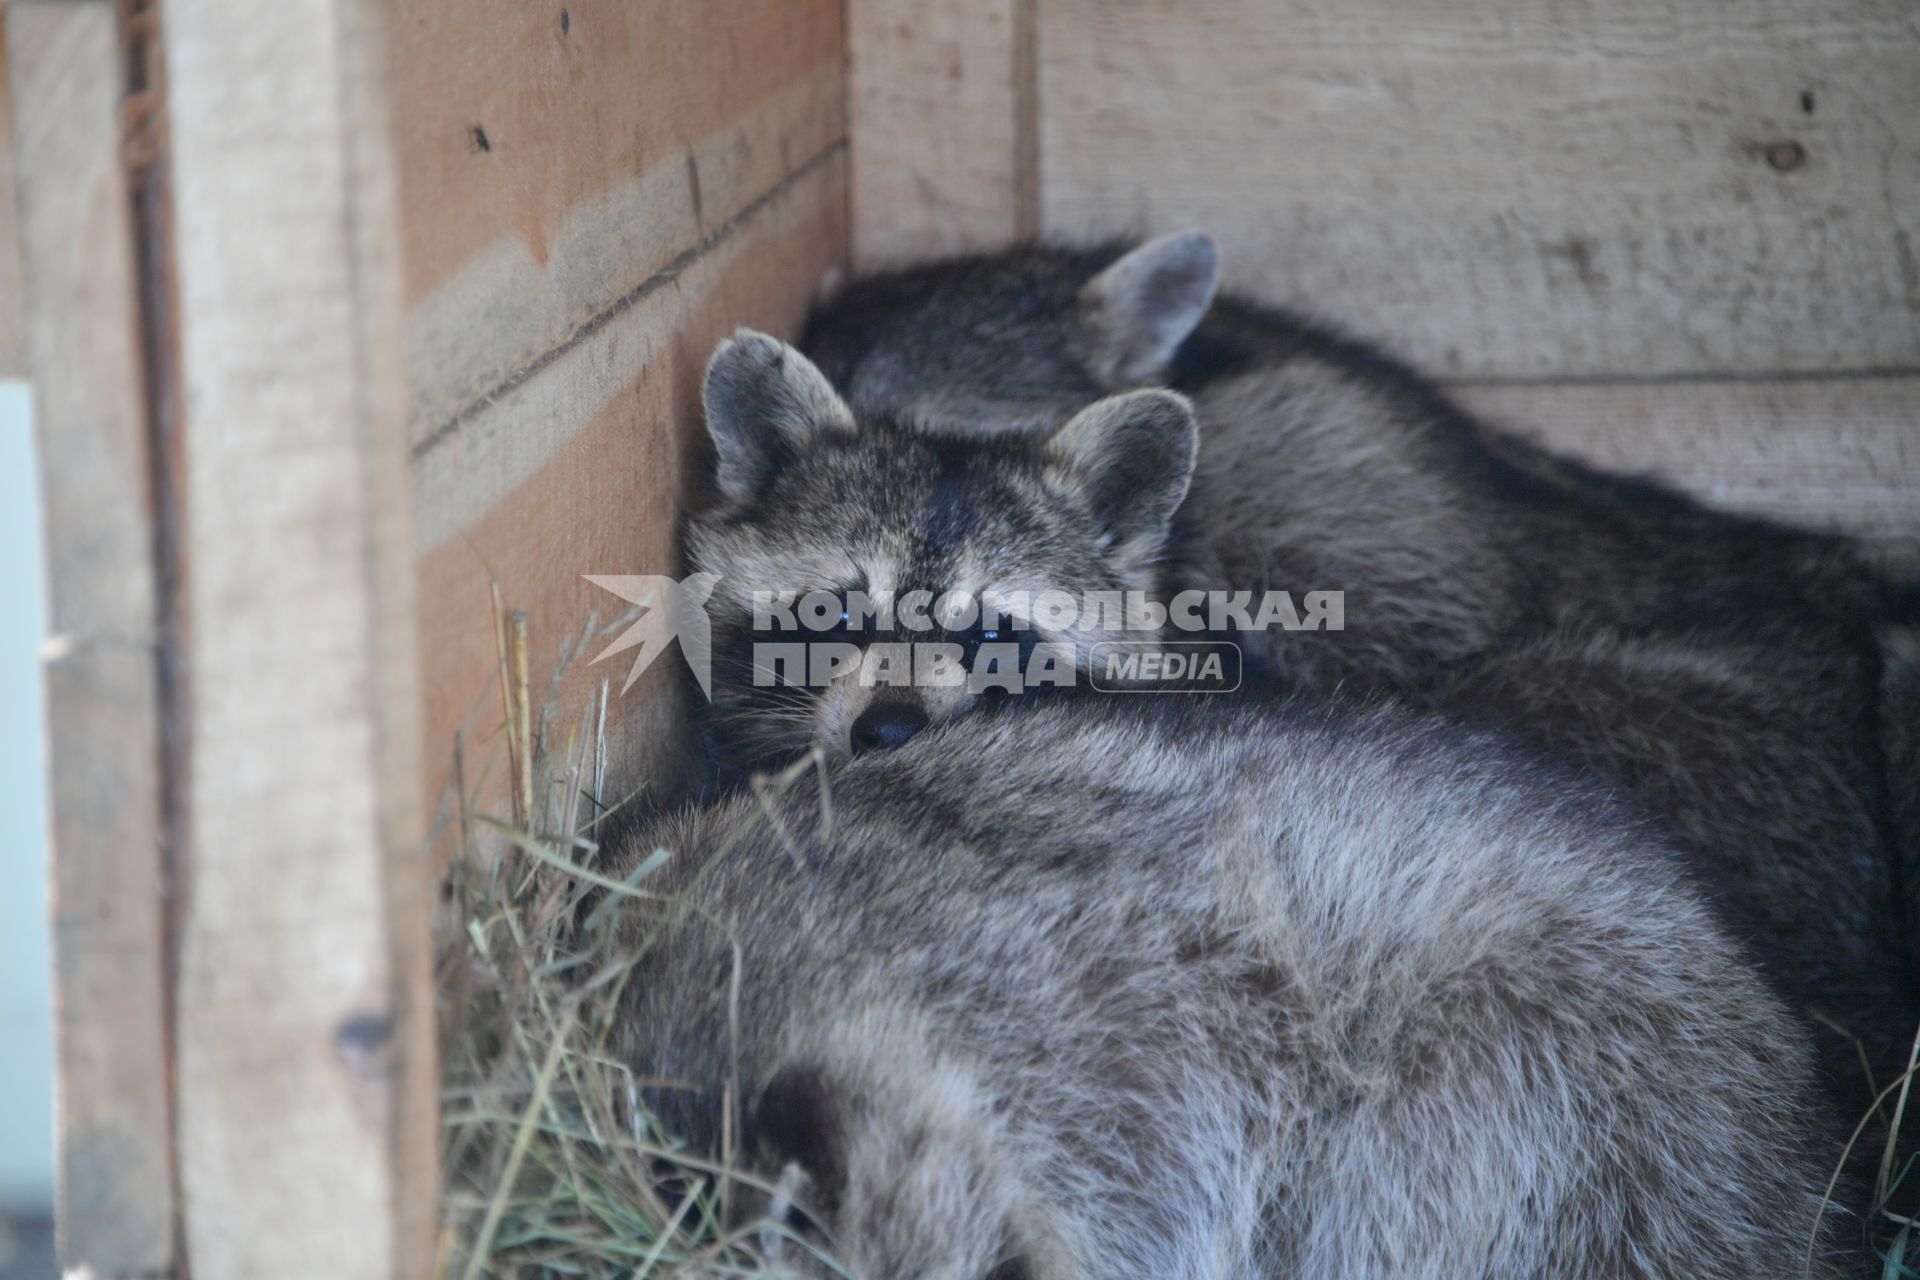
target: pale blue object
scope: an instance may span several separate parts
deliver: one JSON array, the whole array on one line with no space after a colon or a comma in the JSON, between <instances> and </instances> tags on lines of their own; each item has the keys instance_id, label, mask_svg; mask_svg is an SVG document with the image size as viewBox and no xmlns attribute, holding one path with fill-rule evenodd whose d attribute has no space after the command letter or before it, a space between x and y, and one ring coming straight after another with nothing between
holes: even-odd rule
<instances>
[{"instance_id":1,"label":"pale blue object","mask_svg":"<svg viewBox=\"0 0 1920 1280\"><path fill-rule=\"evenodd\" d=\"M41 517L28 387L20 381L0 381L0 1216L44 1215L51 1203L53 1180L53 1070L50 960L47 915L47 824L44 767L44 717L39 655L45 624Z\"/></svg>"}]
</instances>

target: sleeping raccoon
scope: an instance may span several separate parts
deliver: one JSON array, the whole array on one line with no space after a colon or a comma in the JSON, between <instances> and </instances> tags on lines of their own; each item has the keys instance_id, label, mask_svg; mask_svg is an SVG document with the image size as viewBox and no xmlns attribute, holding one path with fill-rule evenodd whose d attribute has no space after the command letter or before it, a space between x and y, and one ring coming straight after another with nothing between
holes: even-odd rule
<instances>
[{"instance_id":1,"label":"sleeping raccoon","mask_svg":"<svg viewBox=\"0 0 1920 1280\"><path fill-rule=\"evenodd\" d=\"M1862 1052L1881 1082L1896 1072L1919 1009L1901 942L1862 691L1870 670L1817 615L1802 632L1762 609L1756 581L1700 591L1718 597L1695 621L1606 619L1610 604L1555 606L1525 620L1505 615L1493 586L1485 616L1437 598L1457 587L1439 560L1448 540L1485 583L1516 573L1512 520L1474 516L1486 494L1431 501L1422 531L1403 505L1373 520L1363 478L1344 485L1324 458L1325 484L1357 517L1288 525L1308 547L1299 561L1356 576L1282 580L1302 587L1345 586L1348 630L1241 633L1247 682L1390 691L1505 725L1637 792L1709 863L1783 998L1813 1021L1825 1081L1849 1117L1863 1113L1870 1093ZM1203 581L1196 563L1211 558L1226 587L1266 587L1220 567L1212 545L1258 542L1205 532L1221 490L1187 488L1226 429L1197 428L1187 401L1168 391L1120 392L1070 415L958 421L959 394L894 411L850 406L807 358L762 335L743 333L713 356L706 395L721 501L686 525L688 568L720 575L711 604L714 666L710 722L724 760L764 769L818 745L836 759L900 743L930 724L992 697L967 683L883 682L863 660L817 680L772 681L765 656L774 640L871 658L905 638L916 656L944 642L963 660L1010 641L1022 663L1040 647L1061 649L1081 688L1108 633L1015 610L1004 637L981 618L912 635L842 625L839 602L911 588L1000 602L1058 589L1075 600L1131 588L1159 600ZM1340 422L1308 411L1364 402L1325 395L1294 407L1261 469L1289 474L1283 441L1337 436ZM756 593L832 600L826 631L768 630ZM1453 483L1430 450L1379 443L1371 471L1409 476L1435 491ZM1687 537L1677 523L1664 534L1641 531L1639 563L1670 562L1676 590ZM1375 523L1370 558L1359 553L1352 528ZM1131 641L1167 642L1166 630L1121 632ZM1542 519L1564 518L1572 504L1542 501ZM1777 559L1794 535L1762 532ZM1342 542L1337 555L1322 557L1314 537Z\"/></svg>"},{"instance_id":2,"label":"sleeping raccoon","mask_svg":"<svg viewBox=\"0 0 1920 1280\"><path fill-rule=\"evenodd\" d=\"M1911 744L1920 734L1920 660L1886 616L1894 592L1849 539L1713 510L1664 486L1567 461L1471 418L1429 382L1387 356L1285 312L1217 293L1219 256L1205 235L1183 232L1135 248L1031 249L923 266L855 283L812 320L804 343L858 417L886 417L932 432L1041 438L1089 399L1142 386L1168 386L1191 397L1200 425L1193 481L1160 570L1162 585L1343 590L1345 628L1239 634L1249 671L1303 687L1381 690L1497 720L1637 791L1713 864L1770 953L1779 987L1818 1019L1822 1059L1843 1105L1858 1115L1869 1092L1861 1052L1882 1084L1900 1069L1920 1008L1920 987L1895 903L1920 920L1920 777Z\"/></svg>"},{"instance_id":3,"label":"sleeping raccoon","mask_svg":"<svg viewBox=\"0 0 1920 1280\"><path fill-rule=\"evenodd\" d=\"M652 940L626 988L619 1048L653 1092L663 1125L711 1153L728 1133L766 1192L747 1207L830 1249L857 1280L1105 1280L1109 1277L1769 1277L1842 1275L1820 1207L1832 1140L1819 1121L1805 1036L1757 979L1667 840L1595 787L1436 716L1253 696L1243 699L1057 698L956 719L833 772L830 813L810 779L763 806L744 796L655 825L617 849L611 874L657 847L675 851L661 906L628 905L623 931ZM798 1275L832 1273L767 1230L768 1247Z\"/></svg>"},{"instance_id":4,"label":"sleeping raccoon","mask_svg":"<svg viewBox=\"0 0 1920 1280\"><path fill-rule=\"evenodd\" d=\"M1686 630L1710 639L1793 625L1796 648L1833 652L1832 690L1860 699L1859 628L1876 588L1848 540L1709 509L1657 483L1588 469L1471 419L1433 385L1386 355L1285 312L1217 293L1220 263L1211 239L1191 231L1157 239L1126 253L1116 244L1082 251L1035 247L909 269L853 283L811 321L802 344L857 415L888 417L926 430L973 435L1046 434L1096 397L1143 386L1168 386L1191 397L1202 425L1187 517L1194 534L1173 549L1186 577L1239 586L1331 586L1347 592L1344 632L1273 634L1287 668L1403 690L1442 682L1451 664L1551 627Z\"/></svg>"},{"instance_id":5,"label":"sleeping raccoon","mask_svg":"<svg viewBox=\"0 0 1920 1280\"><path fill-rule=\"evenodd\" d=\"M1038 613L1039 597L1057 591L1075 602L1156 582L1194 466L1195 428L1190 406L1173 392L1143 391L1099 400L1044 436L951 436L883 415L858 419L807 358L767 336L744 330L715 351L707 375L704 408L716 452L718 503L688 520L684 537L689 569L719 576L707 606L712 629L712 724L726 760L748 767L770 767L817 745L835 759L903 741L921 728L977 701L987 689L917 680L886 681L870 669L792 681L772 665L784 641L799 645L799 661L878 649L878 642L910 644L909 664L944 645L969 670L987 645L1005 646L1022 673L1041 644L1064 652L1069 677L1083 672L1095 643L1112 636L1145 640L1158 630L1096 630L1099 617ZM926 592L925 630L909 632L900 615L911 592ZM813 597L832 602L819 629L804 627L800 610ZM956 599L973 602L966 618L940 616L933 606ZM857 602L885 602L863 619L852 616Z\"/></svg>"}]
</instances>

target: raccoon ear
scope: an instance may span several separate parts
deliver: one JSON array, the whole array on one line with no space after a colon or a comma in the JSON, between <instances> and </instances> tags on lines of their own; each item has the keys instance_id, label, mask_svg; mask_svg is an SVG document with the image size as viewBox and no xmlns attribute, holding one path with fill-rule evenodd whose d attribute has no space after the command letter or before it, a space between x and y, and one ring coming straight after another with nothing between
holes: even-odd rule
<instances>
[{"instance_id":1,"label":"raccoon ear","mask_svg":"<svg viewBox=\"0 0 1920 1280\"><path fill-rule=\"evenodd\" d=\"M817 367L792 347L763 333L743 328L717 347L707 366L703 395L707 427L715 445L719 488L730 498L743 498L753 493L772 470L812 434L824 430L852 431L854 422L850 410Z\"/></svg>"},{"instance_id":2,"label":"raccoon ear","mask_svg":"<svg viewBox=\"0 0 1920 1280\"><path fill-rule=\"evenodd\" d=\"M1210 236L1196 229L1155 238L1119 258L1083 287L1079 302L1092 334L1092 357L1096 375L1117 386L1160 382L1177 348L1192 334L1212 304L1220 279L1219 250Z\"/></svg>"},{"instance_id":3,"label":"raccoon ear","mask_svg":"<svg viewBox=\"0 0 1920 1280\"><path fill-rule=\"evenodd\" d=\"M1110 545L1148 553L1158 550L1171 519L1188 492L1196 460L1198 427L1190 402L1171 391L1142 390L1105 398L1077 414L1049 439L1055 482L1081 495L1106 528Z\"/></svg>"}]
</instances>

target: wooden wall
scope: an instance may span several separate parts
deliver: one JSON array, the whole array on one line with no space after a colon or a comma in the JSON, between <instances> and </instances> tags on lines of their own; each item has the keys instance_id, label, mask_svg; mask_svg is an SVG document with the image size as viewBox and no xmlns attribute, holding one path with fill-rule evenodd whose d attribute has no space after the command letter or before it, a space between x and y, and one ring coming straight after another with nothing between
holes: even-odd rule
<instances>
[{"instance_id":1,"label":"wooden wall","mask_svg":"<svg viewBox=\"0 0 1920 1280\"><path fill-rule=\"evenodd\" d=\"M1496 419L1612 465L1656 469L1723 501L1881 532L1920 533L1920 31L1905 0L1761 0L1735 7L1638 0L1305 3L1293 0L973 0L927 24L898 0L852 0L855 262L860 269L913 256L931 224L944 248L999 244L1030 231L1066 238L1203 226L1220 238L1232 287L1313 311L1410 357ZM981 154L1003 160L983 181Z\"/></svg>"},{"instance_id":2,"label":"wooden wall","mask_svg":"<svg viewBox=\"0 0 1920 1280\"><path fill-rule=\"evenodd\" d=\"M849 112L858 137L852 153L853 254L860 268L922 259L1031 237L1039 231L1033 52L1035 6L1033 0L976 0L935 6L913 0L848 0Z\"/></svg>"},{"instance_id":3,"label":"wooden wall","mask_svg":"<svg viewBox=\"0 0 1920 1280\"><path fill-rule=\"evenodd\" d=\"M499 697L489 583L497 581L506 609L527 612L535 704L546 702L557 747L603 679L612 679L610 796L673 772L680 710L673 672L656 669L622 699L626 660L588 666L610 637L580 641L590 617L602 627L628 607L582 574L677 573L676 529L685 459L698 431L698 380L714 344L737 324L792 333L823 273L846 262L845 37L838 0L766 0L718 6L649 0L434 0L389 8L406 275L409 428L431 792L447 801L456 733L469 790L493 761L486 802L500 813ZM585 650L549 690L565 649Z\"/></svg>"}]
</instances>

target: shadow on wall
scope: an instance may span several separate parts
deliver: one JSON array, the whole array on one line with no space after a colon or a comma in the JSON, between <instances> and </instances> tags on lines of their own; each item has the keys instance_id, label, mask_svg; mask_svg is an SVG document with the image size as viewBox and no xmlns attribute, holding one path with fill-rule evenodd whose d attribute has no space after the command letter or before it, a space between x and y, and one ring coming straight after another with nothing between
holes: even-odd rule
<instances>
[{"instance_id":1,"label":"shadow on wall","mask_svg":"<svg viewBox=\"0 0 1920 1280\"><path fill-rule=\"evenodd\" d=\"M39 657L44 625L40 507L26 384L0 381L0 1280L54 1275L50 1248L42 1230L50 1211L53 1181L52 1033L47 898L48 885L42 702Z\"/></svg>"}]
</instances>

